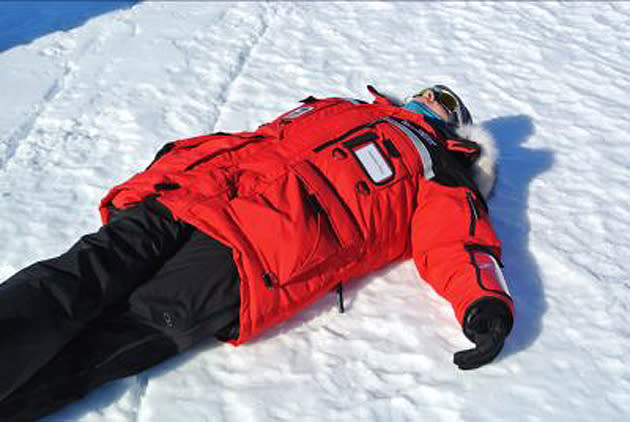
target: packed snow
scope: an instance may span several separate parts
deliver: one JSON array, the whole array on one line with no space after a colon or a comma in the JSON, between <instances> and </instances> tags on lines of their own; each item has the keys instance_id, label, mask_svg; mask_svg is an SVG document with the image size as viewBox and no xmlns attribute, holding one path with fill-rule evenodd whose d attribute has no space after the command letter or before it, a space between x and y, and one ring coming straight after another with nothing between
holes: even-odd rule
<instances>
[{"instance_id":1,"label":"packed snow","mask_svg":"<svg viewBox=\"0 0 630 422\"><path fill-rule=\"evenodd\" d=\"M95 3L76 3L63 11L68 20L51 19L0 30L0 158L0 281L32 262L62 253L81 235L99 228L97 203L108 189L145 167L164 142L211 132L251 129L290 108L307 95L355 97L370 100L365 84L402 97L435 82L450 85L467 103L476 121L490 130L499 141L499 181L490 204L493 222L504 244L505 273L516 303L516 324L502 354L493 364L465 373L451 363L453 352L469 347L447 303L420 280L412 261L390 266L370 276L352 282L346 292L347 314L337 313L334 294L248 344L238 348L210 341L139 375L104 385L79 402L44 419L49 422L332 421L630 421L630 135L630 3L601 3L491 3L281 2L275 3L159 2L105 8ZM5 26L24 19L23 8L0 5L0 21ZM42 16L57 4L37 1L29 6Z\"/></svg>"}]
</instances>

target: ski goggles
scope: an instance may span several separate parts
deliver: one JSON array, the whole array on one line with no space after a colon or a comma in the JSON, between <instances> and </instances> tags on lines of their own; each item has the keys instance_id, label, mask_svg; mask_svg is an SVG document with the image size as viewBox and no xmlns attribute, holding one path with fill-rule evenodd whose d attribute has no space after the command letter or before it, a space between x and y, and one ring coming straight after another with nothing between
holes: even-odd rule
<instances>
[{"instance_id":1,"label":"ski goggles","mask_svg":"<svg viewBox=\"0 0 630 422\"><path fill-rule=\"evenodd\" d=\"M443 85L436 85L429 88L425 88L413 96L408 98L406 102L410 101L415 97L424 95L428 92L432 92L436 102L444 108L448 114L448 122L459 126L463 124L472 124L472 117L470 113L459 97L449 88Z\"/></svg>"},{"instance_id":2,"label":"ski goggles","mask_svg":"<svg viewBox=\"0 0 630 422\"><path fill-rule=\"evenodd\" d=\"M428 92L432 92L434 96L435 100L439 104L450 114L458 112L459 108L459 102L457 98L447 91L443 89L438 85L434 86L435 87L426 88L422 90L418 93L412 96L411 98L419 96L422 96Z\"/></svg>"}]
</instances>

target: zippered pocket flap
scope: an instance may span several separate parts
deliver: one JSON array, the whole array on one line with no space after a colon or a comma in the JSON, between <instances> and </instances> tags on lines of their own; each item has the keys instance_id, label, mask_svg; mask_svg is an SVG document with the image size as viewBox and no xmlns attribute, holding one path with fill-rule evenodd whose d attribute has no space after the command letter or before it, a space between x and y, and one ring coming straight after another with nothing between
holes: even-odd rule
<instances>
[{"instance_id":1,"label":"zippered pocket flap","mask_svg":"<svg viewBox=\"0 0 630 422\"><path fill-rule=\"evenodd\" d=\"M327 181L311 163L307 161L303 161L293 165L292 170L305 185L308 190L314 195L321 206L329 217L331 225L342 246L346 248L359 245L362 240L361 234L358 225L345 205Z\"/></svg>"},{"instance_id":2,"label":"zippered pocket flap","mask_svg":"<svg viewBox=\"0 0 630 422\"><path fill-rule=\"evenodd\" d=\"M344 146L348 148L352 153L355 159L369 179L376 185L381 185L392 181L395 177L395 169L390 160L377 141L380 138L373 132L367 132L348 141L344 142Z\"/></svg>"},{"instance_id":3,"label":"zippered pocket flap","mask_svg":"<svg viewBox=\"0 0 630 422\"><path fill-rule=\"evenodd\" d=\"M282 175L274 179L269 185L255 194L233 198L229 203L230 221L233 221L262 267L262 273L254 275L268 288L281 286L303 280L317 268L326 265L340 255L343 245L333 224L323 201L295 172L287 171Z\"/></svg>"},{"instance_id":4,"label":"zippered pocket flap","mask_svg":"<svg viewBox=\"0 0 630 422\"><path fill-rule=\"evenodd\" d=\"M373 132L366 132L349 140L342 143L347 149L352 149L368 142L373 142L377 140L378 136Z\"/></svg>"},{"instance_id":5,"label":"zippered pocket flap","mask_svg":"<svg viewBox=\"0 0 630 422\"><path fill-rule=\"evenodd\" d=\"M477 222L479 219L479 212L472 193L469 191L466 192L466 197L469 209L470 214L469 235L474 237L476 233Z\"/></svg>"}]
</instances>

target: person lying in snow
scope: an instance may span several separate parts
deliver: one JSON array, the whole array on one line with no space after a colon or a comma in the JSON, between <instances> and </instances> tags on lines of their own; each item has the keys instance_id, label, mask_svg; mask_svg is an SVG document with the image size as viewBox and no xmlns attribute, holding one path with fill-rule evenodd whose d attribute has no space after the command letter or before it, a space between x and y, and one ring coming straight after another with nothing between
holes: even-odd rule
<instances>
[{"instance_id":1,"label":"person lying in snow","mask_svg":"<svg viewBox=\"0 0 630 422\"><path fill-rule=\"evenodd\" d=\"M473 124L469 111L459 97L447 87L438 84L411 97L402 108L370 86L374 103L342 98L305 98L300 106L251 132L216 133L165 144L148 168L110 191L100 204L103 225L98 232L84 236L66 254L27 267L0 285L0 420L32 420L78 398L108 380L135 374L187 349L209 335L239 346L265 329L286 320L308 304L336 289L343 312L342 284L393 262L413 257L421 277L451 304L465 335L477 347L454 354L454 363L461 369L474 369L495 359L513 325L513 304L500 269L501 245L490 224L486 201L494 182L495 151L491 137Z\"/></svg>"}]
</instances>

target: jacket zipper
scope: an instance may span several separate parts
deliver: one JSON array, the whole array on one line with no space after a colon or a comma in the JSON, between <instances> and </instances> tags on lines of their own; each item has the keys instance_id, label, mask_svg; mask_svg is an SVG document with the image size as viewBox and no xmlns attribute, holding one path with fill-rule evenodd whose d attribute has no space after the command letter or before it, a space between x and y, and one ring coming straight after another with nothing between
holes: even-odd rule
<instances>
[{"instance_id":1,"label":"jacket zipper","mask_svg":"<svg viewBox=\"0 0 630 422\"><path fill-rule=\"evenodd\" d=\"M357 146L370 142L376 141L379 137L373 132L366 132L362 134L347 141L343 142L343 146L351 150Z\"/></svg>"},{"instance_id":2,"label":"jacket zipper","mask_svg":"<svg viewBox=\"0 0 630 422\"><path fill-rule=\"evenodd\" d=\"M384 121L383 119L377 119L377 120L361 125L349 130L340 136L331 140L325 142L313 148L313 152L320 152L325 149L339 142L357 132L363 129L374 126Z\"/></svg>"},{"instance_id":3,"label":"jacket zipper","mask_svg":"<svg viewBox=\"0 0 630 422\"><path fill-rule=\"evenodd\" d=\"M474 237L476 230L476 225L478 218L478 212L475 205L473 196L471 192L466 192L467 201L469 206L471 216L469 228L469 234Z\"/></svg>"},{"instance_id":4,"label":"jacket zipper","mask_svg":"<svg viewBox=\"0 0 630 422\"><path fill-rule=\"evenodd\" d=\"M209 161L213 159L217 156L227 152L233 152L241 149L252 144L253 143L257 143L265 140L266 138L263 136L257 135L249 138L249 142L245 142L235 147L229 148L224 148L216 151L206 156L202 157L194 162L188 165L183 171L189 171L200 165ZM246 139L246 137L240 137Z\"/></svg>"}]
</instances>

